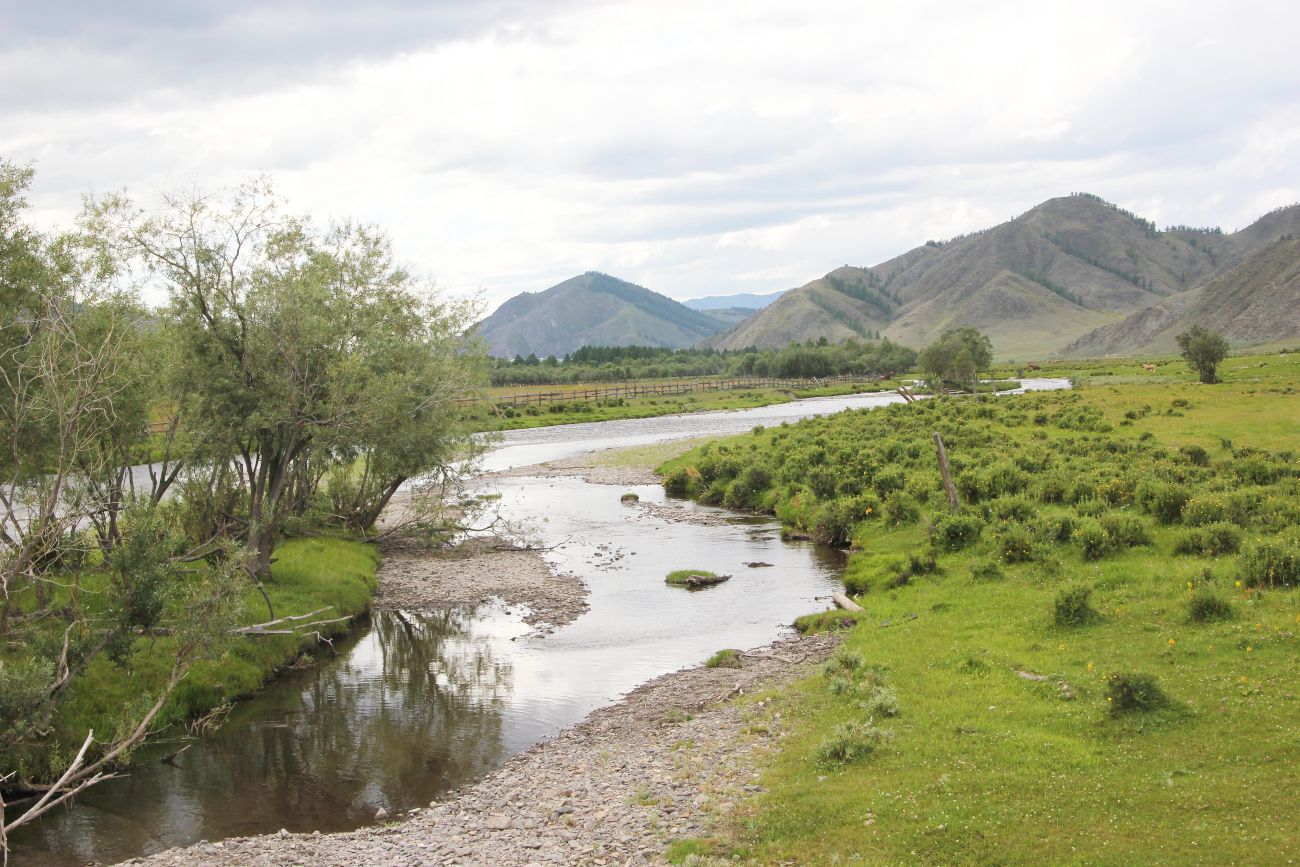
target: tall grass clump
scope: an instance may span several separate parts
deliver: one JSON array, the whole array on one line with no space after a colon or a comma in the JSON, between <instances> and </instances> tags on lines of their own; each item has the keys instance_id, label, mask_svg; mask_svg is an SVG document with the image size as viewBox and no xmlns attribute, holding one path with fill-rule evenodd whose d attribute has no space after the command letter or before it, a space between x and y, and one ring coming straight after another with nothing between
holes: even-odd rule
<instances>
[{"instance_id":1,"label":"tall grass clump","mask_svg":"<svg viewBox=\"0 0 1300 867\"><path fill-rule=\"evenodd\" d=\"M1117 717L1131 713L1148 712L1168 707L1171 703L1168 697L1159 686L1157 681L1152 675L1141 673L1122 673L1111 676L1107 681L1106 694L1110 715Z\"/></svg>"},{"instance_id":2,"label":"tall grass clump","mask_svg":"<svg viewBox=\"0 0 1300 867\"><path fill-rule=\"evenodd\" d=\"M1060 627L1074 627L1090 624L1101 616L1091 604L1092 589L1085 586L1076 586L1071 588L1064 589L1058 593L1053 602L1053 622Z\"/></svg>"}]
</instances>

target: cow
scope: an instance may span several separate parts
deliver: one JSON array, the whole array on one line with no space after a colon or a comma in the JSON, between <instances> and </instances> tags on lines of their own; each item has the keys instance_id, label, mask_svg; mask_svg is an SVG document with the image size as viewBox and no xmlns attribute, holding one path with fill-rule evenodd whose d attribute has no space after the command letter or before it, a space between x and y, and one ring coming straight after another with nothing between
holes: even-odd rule
<instances>
[{"instance_id":1,"label":"cow","mask_svg":"<svg viewBox=\"0 0 1300 867\"><path fill-rule=\"evenodd\" d=\"M1142 363L1142 366L1145 372L1150 373L1154 373L1156 369L1156 365L1149 363Z\"/></svg>"}]
</instances>

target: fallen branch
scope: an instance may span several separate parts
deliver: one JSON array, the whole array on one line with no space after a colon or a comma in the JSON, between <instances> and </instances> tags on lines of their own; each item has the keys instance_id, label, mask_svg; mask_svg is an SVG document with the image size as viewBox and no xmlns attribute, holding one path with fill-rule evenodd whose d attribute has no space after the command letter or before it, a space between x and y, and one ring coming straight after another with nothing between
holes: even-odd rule
<instances>
[{"instance_id":1,"label":"fallen branch","mask_svg":"<svg viewBox=\"0 0 1300 867\"><path fill-rule=\"evenodd\" d=\"M327 606L302 615L290 615L262 623L231 629L232 634L243 634L264 632L266 628L284 623L305 620L329 610L332 606Z\"/></svg>"},{"instance_id":2,"label":"fallen branch","mask_svg":"<svg viewBox=\"0 0 1300 867\"><path fill-rule=\"evenodd\" d=\"M837 592L832 594L832 598L837 607L849 611L863 611L864 609L845 594Z\"/></svg>"}]
</instances>

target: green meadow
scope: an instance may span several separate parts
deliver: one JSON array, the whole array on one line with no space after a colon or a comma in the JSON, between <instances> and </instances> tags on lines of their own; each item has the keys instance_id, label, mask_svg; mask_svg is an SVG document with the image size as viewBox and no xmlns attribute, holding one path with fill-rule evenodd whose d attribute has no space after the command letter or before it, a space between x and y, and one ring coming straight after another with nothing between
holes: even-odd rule
<instances>
[{"instance_id":1,"label":"green meadow","mask_svg":"<svg viewBox=\"0 0 1300 867\"><path fill-rule=\"evenodd\" d=\"M762 863L1063 863L1067 864L1290 863L1300 858L1295 795L1300 766L1300 353L1231 358L1220 366L1221 385L1198 385L1184 364L1165 359L1149 374L1134 361L1047 365L1042 375L1070 375L1078 388L1067 392L943 399L806 421L700 446L661 467L669 492L776 515L793 531L853 549L844 582L865 613L803 617L801 629L842 629L844 643L824 669L752 710L758 716L780 713L786 736L761 760L763 790L715 840L678 841L669 852L675 862L711 853ZM952 512L939 476L933 438L944 440L961 506Z\"/></svg>"}]
</instances>

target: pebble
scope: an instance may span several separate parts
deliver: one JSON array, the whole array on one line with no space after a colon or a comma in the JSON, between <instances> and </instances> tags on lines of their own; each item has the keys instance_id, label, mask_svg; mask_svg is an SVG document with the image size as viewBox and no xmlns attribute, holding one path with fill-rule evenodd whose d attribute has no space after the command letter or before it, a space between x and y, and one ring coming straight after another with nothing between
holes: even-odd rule
<instances>
[{"instance_id":1,"label":"pebble","mask_svg":"<svg viewBox=\"0 0 1300 867\"><path fill-rule=\"evenodd\" d=\"M754 758L779 740L783 723L764 707L739 707L730 699L763 683L792 680L828 656L839 639L822 635L777 641L778 655L746 654L742 669L696 667L666 675L637 688L619 703L596 711L580 724L507 761L498 771L426 809L403 814L395 827L370 826L346 833L292 836L288 831L173 850L126 863L156 867L180 865L310 865L324 867L381 864L418 865L482 864L522 867L533 865L665 864L665 850L674 839L709 836L742 801L763 790L754 779ZM669 726L661 723L666 713L690 713L690 719ZM763 727L748 725L754 714L762 715Z\"/></svg>"}]
</instances>

